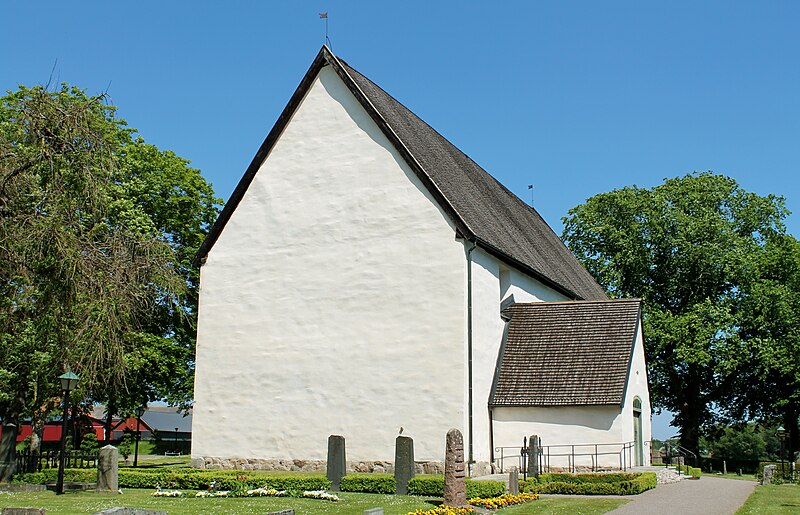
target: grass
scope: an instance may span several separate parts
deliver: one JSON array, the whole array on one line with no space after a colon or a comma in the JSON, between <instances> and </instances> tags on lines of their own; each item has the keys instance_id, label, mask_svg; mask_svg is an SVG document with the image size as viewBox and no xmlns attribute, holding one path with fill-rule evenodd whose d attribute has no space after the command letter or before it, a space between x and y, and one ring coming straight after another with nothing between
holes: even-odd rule
<instances>
[{"instance_id":1,"label":"grass","mask_svg":"<svg viewBox=\"0 0 800 515\"><path fill-rule=\"evenodd\" d=\"M736 515L772 515L795 514L800 513L800 485L794 484L785 484L783 485L768 485L758 486L740 509L736 513Z\"/></svg>"},{"instance_id":2,"label":"grass","mask_svg":"<svg viewBox=\"0 0 800 515\"><path fill-rule=\"evenodd\" d=\"M157 456L145 458L139 456L138 463L138 468L165 468L186 467L190 467L190 456ZM120 468L123 468L122 459L120 462ZM133 457L130 457L130 462L133 463Z\"/></svg>"},{"instance_id":3,"label":"grass","mask_svg":"<svg viewBox=\"0 0 800 515\"><path fill-rule=\"evenodd\" d=\"M152 490L125 489L122 495L97 494L92 492L70 492L58 497L52 492L18 493L0 493L0 507L28 507L45 508L48 513L69 515L90 514L116 506L122 506L167 511L170 515L191 514L256 514L293 508L299 513L339 515L361 514L366 508L383 507L386 515L402 515L417 509L429 509L434 506L420 497L408 496L349 493L338 493L342 500L336 503L318 500L291 498L155 498L151 496ZM523 515L539 513L589 515L602 514L623 504L628 500L568 498L545 498L534 502L507 508L496 513L504 515Z\"/></svg>"},{"instance_id":4,"label":"grass","mask_svg":"<svg viewBox=\"0 0 800 515\"><path fill-rule=\"evenodd\" d=\"M592 498L577 498L566 497L562 498L546 497L530 503L514 506L498 511L497 514L508 515L524 515L537 514L560 515L596 515L603 514L631 501L626 499Z\"/></svg>"}]
</instances>

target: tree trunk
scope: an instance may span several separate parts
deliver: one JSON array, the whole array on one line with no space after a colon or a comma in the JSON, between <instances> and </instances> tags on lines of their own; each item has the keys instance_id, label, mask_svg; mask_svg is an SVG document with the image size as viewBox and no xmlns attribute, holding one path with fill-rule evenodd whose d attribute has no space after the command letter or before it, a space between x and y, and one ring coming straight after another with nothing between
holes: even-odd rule
<instances>
[{"instance_id":1,"label":"tree trunk","mask_svg":"<svg viewBox=\"0 0 800 515\"><path fill-rule=\"evenodd\" d=\"M700 451L699 448L700 428L702 418L702 414L706 407L703 399L697 378L691 376L698 373L691 366L688 371L690 377L686 379L685 401L680 411L681 419L682 419L680 445L694 453L699 460ZM698 463L693 463L694 467Z\"/></svg>"},{"instance_id":2,"label":"tree trunk","mask_svg":"<svg viewBox=\"0 0 800 515\"><path fill-rule=\"evenodd\" d=\"M3 413L2 432L2 437L0 437L0 483L6 483L10 482L15 471L16 465L16 440L18 432L19 412L7 412Z\"/></svg>"},{"instance_id":3,"label":"tree trunk","mask_svg":"<svg viewBox=\"0 0 800 515\"><path fill-rule=\"evenodd\" d=\"M786 450L786 457L790 462L795 460L795 455L800 449L800 431L798 417L800 414L797 403L789 403L786 409L785 407L783 420L785 429L788 433L788 437L784 443Z\"/></svg>"},{"instance_id":4,"label":"tree trunk","mask_svg":"<svg viewBox=\"0 0 800 515\"><path fill-rule=\"evenodd\" d=\"M112 439L113 419L116 410L115 405L111 400L109 400L106 407L106 417L104 427L105 443L110 444Z\"/></svg>"},{"instance_id":5,"label":"tree trunk","mask_svg":"<svg viewBox=\"0 0 800 515\"><path fill-rule=\"evenodd\" d=\"M40 410L34 410L31 420L32 432L30 446L31 452L41 453L42 449L42 444L45 422L45 414L44 409Z\"/></svg>"}]
</instances>

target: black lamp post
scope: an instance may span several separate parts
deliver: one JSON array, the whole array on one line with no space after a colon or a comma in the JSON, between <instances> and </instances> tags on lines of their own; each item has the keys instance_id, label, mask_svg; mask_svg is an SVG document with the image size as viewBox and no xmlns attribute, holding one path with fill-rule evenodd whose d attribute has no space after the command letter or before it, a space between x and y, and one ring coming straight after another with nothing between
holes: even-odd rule
<instances>
[{"instance_id":1,"label":"black lamp post","mask_svg":"<svg viewBox=\"0 0 800 515\"><path fill-rule=\"evenodd\" d=\"M180 452L178 446L178 432L179 428L177 427L175 427L175 452L179 454L180 454Z\"/></svg>"},{"instance_id":2,"label":"black lamp post","mask_svg":"<svg viewBox=\"0 0 800 515\"><path fill-rule=\"evenodd\" d=\"M788 432L781 426L779 426L776 431L776 435L780 442L780 448L781 470L782 478L786 478L784 463L784 442L787 436L788 436Z\"/></svg>"},{"instance_id":3,"label":"black lamp post","mask_svg":"<svg viewBox=\"0 0 800 515\"><path fill-rule=\"evenodd\" d=\"M146 406L139 406L135 411L137 419L137 430L135 446L135 455L133 467L138 467L138 453L139 445L141 434L140 423L141 425L141 418L146 410Z\"/></svg>"},{"instance_id":4,"label":"black lamp post","mask_svg":"<svg viewBox=\"0 0 800 515\"><path fill-rule=\"evenodd\" d=\"M58 480L57 478L56 493L58 495L63 494L64 472L65 466L66 448L67 419L69 408L69 393L76 388L79 381L79 377L69 370L59 377L63 393L63 411L62 422L61 445L61 449L59 461Z\"/></svg>"}]
</instances>

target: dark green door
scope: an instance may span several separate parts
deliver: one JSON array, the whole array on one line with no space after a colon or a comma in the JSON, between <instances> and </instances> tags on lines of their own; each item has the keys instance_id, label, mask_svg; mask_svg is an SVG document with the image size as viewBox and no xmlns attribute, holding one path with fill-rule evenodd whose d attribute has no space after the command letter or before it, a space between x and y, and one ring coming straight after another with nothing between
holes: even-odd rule
<instances>
[{"instance_id":1,"label":"dark green door","mask_svg":"<svg viewBox=\"0 0 800 515\"><path fill-rule=\"evenodd\" d=\"M635 397L633 405L634 425L634 446L635 466L643 466L644 462L642 431L642 421L641 400Z\"/></svg>"}]
</instances>

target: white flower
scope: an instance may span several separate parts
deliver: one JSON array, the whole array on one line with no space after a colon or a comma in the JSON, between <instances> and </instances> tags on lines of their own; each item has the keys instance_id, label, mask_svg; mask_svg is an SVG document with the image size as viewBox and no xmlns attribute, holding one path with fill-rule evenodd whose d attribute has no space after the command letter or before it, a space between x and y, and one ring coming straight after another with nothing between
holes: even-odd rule
<instances>
[{"instance_id":1,"label":"white flower","mask_svg":"<svg viewBox=\"0 0 800 515\"><path fill-rule=\"evenodd\" d=\"M328 493L323 490L317 490L313 491L303 491L303 497L320 499L325 500L334 501L339 501L340 499L339 497L333 494Z\"/></svg>"}]
</instances>

